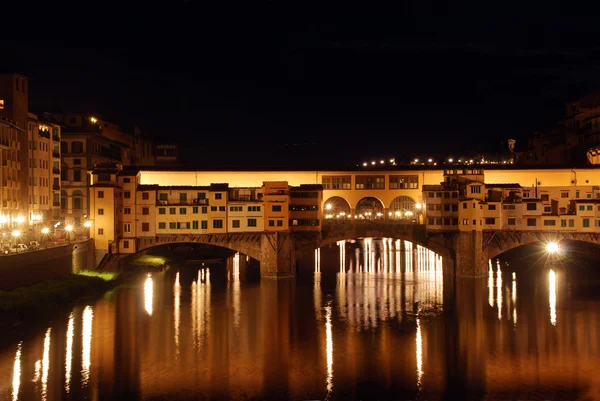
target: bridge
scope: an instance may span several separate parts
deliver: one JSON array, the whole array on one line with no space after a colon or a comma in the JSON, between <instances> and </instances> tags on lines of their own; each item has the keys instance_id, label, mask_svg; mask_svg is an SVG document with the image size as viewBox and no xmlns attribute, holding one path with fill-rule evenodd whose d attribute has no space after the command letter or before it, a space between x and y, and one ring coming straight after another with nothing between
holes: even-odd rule
<instances>
[{"instance_id":1,"label":"bridge","mask_svg":"<svg viewBox=\"0 0 600 401\"><path fill-rule=\"evenodd\" d=\"M568 241L578 241L596 244L600 244L600 233L502 230L464 231L439 231L427 230L425 225L408 223L400 220L378 220L372 221L350 220L344 221L332 220L324 224L320 232L292 232L288 231L208 234L158 235L154 237L137 239L139 251L159 245L177 243L199 243L226 248L248 256L260 262L261 277L286 277L295 275L297 260L313 255L315 249L331 245L344 240L364 238L390 238L408 241L425 247L445 258L445 269L451 268L457 276L472 277L483 277L487 275L488 260L510 250L526 244Z\"/></svg>"}]
</instances>

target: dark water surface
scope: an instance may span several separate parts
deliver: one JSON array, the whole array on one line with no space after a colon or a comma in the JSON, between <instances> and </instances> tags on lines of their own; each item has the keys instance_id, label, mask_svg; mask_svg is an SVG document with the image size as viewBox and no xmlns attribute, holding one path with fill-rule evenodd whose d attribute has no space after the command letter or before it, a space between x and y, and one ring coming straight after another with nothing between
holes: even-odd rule
<instances>
[{"instance_id":1,"label":"dark water surface","mask_svg":"<svg viewBox=\"0 0 600 401\"><path fill-rule=\"evenodd\" d=\"M189 265L141 279L137 286L119 289L88 305L80 305L35 334L0 348L0 400L148 400L227 399L336 400L374 399L401 400L474 399L497 400L600 400L600 294L589 289L590 277L578 278L561 268L531 268L520 261L508 264L491 262L489 279L454 279L442 271L442 260L424 249L400 253L397 242L369 240L321 249L295 280L261 280L256 277L257 267L234 255L226 264L205 268Z\"/></svg>"}]
</instances>

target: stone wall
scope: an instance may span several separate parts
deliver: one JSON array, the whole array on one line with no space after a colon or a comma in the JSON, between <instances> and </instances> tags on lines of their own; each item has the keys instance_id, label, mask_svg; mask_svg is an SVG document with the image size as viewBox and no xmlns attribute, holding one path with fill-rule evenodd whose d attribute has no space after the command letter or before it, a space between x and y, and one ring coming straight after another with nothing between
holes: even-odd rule
<instances>
[{"instance_id":1,"label":"stone wall","mask_svg":"<svg viewBox=\"0 0 600 401\"><path fill-rule=\"evenodd\" d=\"M31 285L41 281L65 276L77 271L95 268L93 239L86 241L45 249L10 255L0 256L0 290L11 290L23 286Z\"/></svg>"},{"instance_id":2,"label":"stone wall","mask_svg":"<svg viewBox=\"0 0 600 401\"><path fill-rule=\"evenodd\" d=\"M453 247L455 253L454 266L456 272L456 276L461 277L485 277L487 274L487 262L483 250L483 233L480 231L473 231L469 232L458 232L453 235L454 246Z\"/></svg>"},{"instance_id":3,"label":"stone wall","mask_svg":"<svg viewBox=\"0 0 600 401\"><path fill-rule=\"evenodd\" d=\"M289 232L275 232L277 233L267 235L263 234L261 238L261 252L260 267L261 277L293 277L296 273L296 264L294 244L294 236Z\"/></svg>"}]
</instances>

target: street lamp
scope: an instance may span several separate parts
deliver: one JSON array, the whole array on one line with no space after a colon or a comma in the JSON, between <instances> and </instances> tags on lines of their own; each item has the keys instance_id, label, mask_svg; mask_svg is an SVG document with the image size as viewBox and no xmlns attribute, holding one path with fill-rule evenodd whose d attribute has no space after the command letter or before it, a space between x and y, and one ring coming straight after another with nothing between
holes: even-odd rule
<instances>
[{"instance_id":1,"label":"street lamp","mask_svg":"<svg viewBox=\"0 0 600 401\"><path fill-rule=\"evenodd\" d=\"M12 237L15 242L14 243L15 246L17 242L16 243L17 239L21 236L21 231L17 229L15 230L13 230L11 234Z\"/></svg>"},{"instance_id":2,"label":"street lamp","mask_svg":"<svg viewBox=\"0 0 600 401\"><path fill-rule=\"evenodd\" d=\"M560 252L560 247L558 243L554 241L553 241L546 243L546 249L549 254L556 254Z\"/></svg>"},{"instance_id":3,"label":"street lamp","mask_svg":"<svg viewBox=\"0 0 600 401\"><path fill-rule=\"evenodd\" d=\"M66 227L65 225L65 230L67 233L67 235L69 243L71 242L71 233L73 230L73 226L71 225L67 225Z\"/></svg>"}]
</instances>

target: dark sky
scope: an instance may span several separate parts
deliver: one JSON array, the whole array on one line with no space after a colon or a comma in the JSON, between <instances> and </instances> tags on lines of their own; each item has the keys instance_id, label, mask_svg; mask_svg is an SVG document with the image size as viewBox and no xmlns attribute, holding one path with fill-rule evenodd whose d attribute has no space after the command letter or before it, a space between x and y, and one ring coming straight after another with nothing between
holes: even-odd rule
<instances>
[{"instance_id":1,"label":"dark sky","mask_svg":"<svg viewBox=\"0 0 600 401\"><path fill-rule=\"evenodd\" d=\"M518 138L517 146L534 131L547 129L562 116L565 102L600 88L600 52L597 16L573 15L550 1L517 8L492 9L488 4L457 9L438 2L417 1L396 9L316 10L278 6L274 1L259 7L227 13L204 9L196 2L172 2L171 6L150 10L164 18L147 24L134 22L118 41L108 28L106 41L92 40L0 42L0 46L15 57L3 61L3 68L25 73L33 78L31 86L32 105L37 108L61 107L67 110L93 112L106 119L127 123L137 123L149 134L179 139L195 160L223 164L333 161L354 164L377 157L405 158L472 149L504 149L506 138Z\"/></svg>"}]
</instances>

